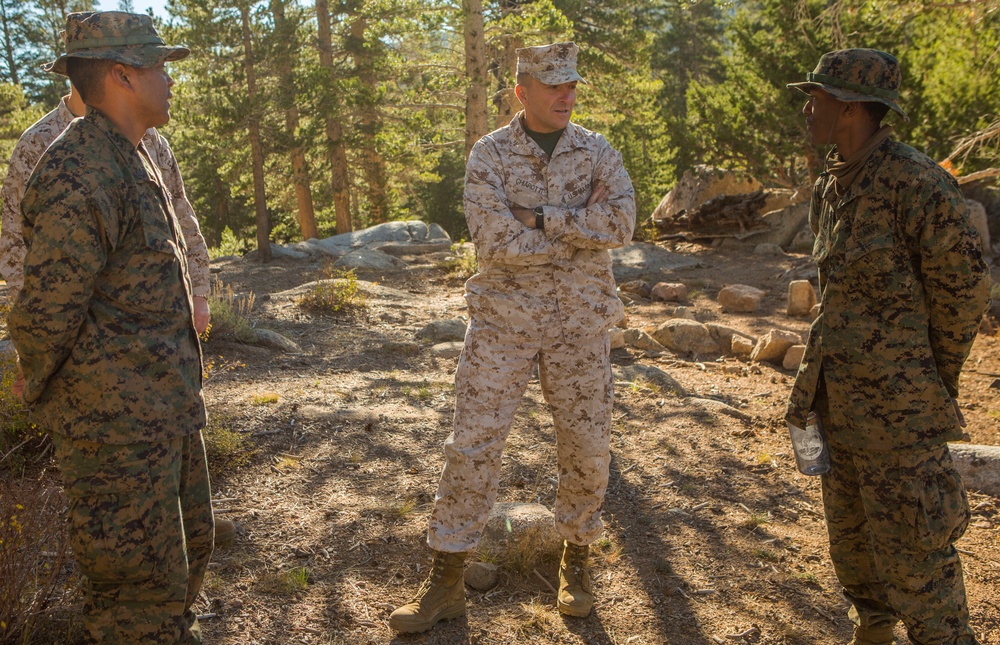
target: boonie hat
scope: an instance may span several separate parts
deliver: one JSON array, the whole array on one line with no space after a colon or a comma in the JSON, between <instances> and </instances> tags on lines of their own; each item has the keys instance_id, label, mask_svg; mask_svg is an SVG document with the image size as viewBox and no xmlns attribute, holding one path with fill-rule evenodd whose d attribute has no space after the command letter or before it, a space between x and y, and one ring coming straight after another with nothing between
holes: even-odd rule
<instances>
[{"instance_id":1,"label":"boonie hat","mask_svg":"<svg viewBox=\"0 0 1000 645\"><path fill-rule=\"evenodd\" d=\"M66 53L50 63L43 65L44 70L66 76L66 61L73 57L111 60L139 68L151 67L165 61L181 60L190 54L189 48L178 46L168 46L157 34L150 15L115 11L97 12L74 12L67 16L64 34Z\"/></svg>"},{"instance_id":2,"label":"boonie hat","mask_svg":"<svg viewBox=\"0 0 1000 645\"><path fill-rule=\"evenodd\" d=\"M521 48L517 48L517 74L527 73L543 83L554 85L575 81L586 83L576 70L578 49L577 45L573 41L548 45Z\"/></svg>"},{"instance_id":3,"label":"boonie hat","mask_svg":"<svg viewBox=\"0 0 1000 645\"><path fill-rule=\"evenodd\" d=\"M874 49L853 48L824 53L813 72L808 73L806 82L790 83L785 87L798 89L805 93L814 88L822 89L837 99L846 102L878 102L886 105L907 121L907 116L897 104L901 79L900 67L897 59L888 53Z\"/></svg>"}]
</instances>

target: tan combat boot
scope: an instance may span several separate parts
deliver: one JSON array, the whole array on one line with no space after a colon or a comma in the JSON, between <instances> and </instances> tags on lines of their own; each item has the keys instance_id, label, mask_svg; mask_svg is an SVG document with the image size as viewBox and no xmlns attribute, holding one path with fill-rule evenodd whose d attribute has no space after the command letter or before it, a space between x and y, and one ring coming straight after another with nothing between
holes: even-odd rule
<instances>
[{"instance_id":1,"label":"tan combat boot","mask_svg":"<svg viewBox=\"0 0 1000 645\"><path fill-rule=\"evenodd\" d=\"M893 624L887 625L880 625L876 627L870 626L865 627L859 626L855 626L854 637L849 645L892 645L894 642L894 635Z\"/></svg>"},{"instance_id":2,"label":"tan combat boot","mask_svg":"<svg viewBox=\"0 0 1000 645\"><path fill-rule=\"evenodd\" d=\"M566 541L559 571L559 588L557 602L557 607L560 612L569 616L584 617L589 615L593 606L593 598L588 564L589 550L589 545L576 545Z\"/></svg>"},{"instance_id":3,"label":"tan combat boot","mask_svg":"<svg viewBox=\"0 0 1000 645\"><path fill-rule=\"evenodd\" d=\"M398 632L409 633L426 631L442 620L456 618L466 614L466 602L464 584L464 564L467 553L455 553L435 552L430 573L413 599L407 604L398 608L390 614L389 623L390 628Z\"/></svg>"}]
</instances>

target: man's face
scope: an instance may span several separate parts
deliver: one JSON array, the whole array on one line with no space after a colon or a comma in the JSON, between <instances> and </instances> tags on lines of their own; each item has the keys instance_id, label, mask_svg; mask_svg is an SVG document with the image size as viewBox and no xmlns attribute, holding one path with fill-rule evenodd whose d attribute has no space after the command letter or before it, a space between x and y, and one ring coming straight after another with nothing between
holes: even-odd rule
<instances>
[{"instance_id":1,"label":"man's face","mask_svg":"<svg viewBox=\"0 0 1000 645\"><path fill-rule=\"evenodd\" d=\"M801 111L806 117L807 127L814 145L824 145L833 143L836 129L844 103L838 100L824 90L817 88L809 89L809 98Z\"/></svg>"},{"instance_id":2,"label":"man's face","mask_svg":"<svg viewBox=\"0 0 1000 645\"><path fill-rule=\"evenodd\" d=\"M517 96L524 108L526 125L530 130L541 133L553 132L565 128L568 124L575 104L577 81L553 85L546 84L529 75L526 82L517 86Z\"/></svg>"},{"instance_id":3,"label":"man's face","mask_svg":"<svg viewBox=\"0 0 1000 645\"><path fill-rule=\"evenodd\" d=\"M172 96L171 89L174 83L173 79L168 75L164 62L147 68L129 68L129 73L135 90L136 110L136 117L146 124L146 128L162 126L169 121L169 100Z\"/></svg>"}]
</instances>

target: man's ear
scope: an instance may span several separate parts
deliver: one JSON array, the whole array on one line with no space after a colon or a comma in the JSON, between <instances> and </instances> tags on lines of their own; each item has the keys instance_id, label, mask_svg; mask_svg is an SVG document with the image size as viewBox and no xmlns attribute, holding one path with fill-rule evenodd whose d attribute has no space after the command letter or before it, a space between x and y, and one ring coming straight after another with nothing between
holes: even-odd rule
<instances>
[{"instance_id":1,"label":"man's ear","mask_svg":"<svg viewBox=\"0 0 1000 645\"><path fill-rule=\"evenodd\" d=\"M116 63L111 69L107 78L116 88L132 90L131 79L131 73L132 69L121 63Z\"/></svg>"},{"instance_id":2,"label":"man's ear","mask_svg":"<svg viewBox=\"0 0 1000 645\"><path fill-rule=\"evenodd\" d=\"M524 96L525 90L524 86L520 84L516 84L514 90L516 98L523 104L526 101Z\"/></svg>"}]
</instances>

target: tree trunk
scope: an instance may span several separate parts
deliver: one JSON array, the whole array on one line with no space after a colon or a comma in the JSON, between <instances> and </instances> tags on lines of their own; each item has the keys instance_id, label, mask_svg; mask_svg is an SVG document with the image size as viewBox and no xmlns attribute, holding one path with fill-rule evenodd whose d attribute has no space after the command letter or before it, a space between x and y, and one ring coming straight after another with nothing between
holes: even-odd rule
<instances>
[{"instance_id":1,"label":"tree trunk","mask_svg":"<svg viewBox=\"0 0 1000 645\"><path fill-rule=\"evenodd\" d=\"M267 210L264 180L264 158L260 132L259 116L257 112L256 83L249 14L249 9L244 3L240 7L242 23L242 32L245 55L244 66L247 79L247 93L250 109L248 117L248 134L251 147L252 169L254 188L254 197L256 216L258 249L262 264L271 261L271 255L269 239L270 228Z\"/></svg>"},{"instance_id":2,"label":"tree trunk","mask_svg":"<svg viewBox=\"0 0 1000 645\"><path fill-rule=\"evenodd\" d=\"M298 138L299 114L296 104L296 90L293 76L292 55L291 49L295 40L294 28L287 22L284 10L284 0L271 0L271 7L280 49L279 58L279 67L281 90L281 100L285 106L285 118L293 176L293 181L297 205L297 216L303 240L318 238L318 234L306 157Z\"/></svg>"},{"instance_id":3,"label":"tree trunk","mask_svg":"<svg viewBox=\"0 0 1000 645\"><path fill-rule=\"evenodd\" d=\"M494 58L494 72L497 82L497 91L493 98L497 109L495 127L499 128L507 125L521 107L514 92L516 81L517 48L521 47L522 41L519 35L513 34L503 34L500 38L500 42L496 47L496 54ZM520 0L500 0L501 15L506 16L519 9Z\"/></svg>"},{"instance_id":4,"label":"tree trunk","mask_svg":"<svg viewBox=\"0 0 1000 645\"><path fill-rule=\"evenodd\" d=\"M359 102L360 115L358 128L362 138L362 165L366 176L370 218L372 222L377 224L386 221L388 210L387 184L385 162L378 150L377 135L381 127L381 121L378 111L378 96L377 80L375 76L372 48L366 46L368 20L366 16L356 13L352 18L351 27L351 52L355 62L356 72L362 88L362 98Z\"/></svg>"},{"instance_id":5,"label":"tree trunk","mask_svg":"<svg viewBox=\"0 0 1000 645\"><path fill-rule=\"evenodd\" d=\"M465 111L465 155L467 159L475 143L489 131L488 122L487 91L487 63L482 0L463 0L465 56L465 70L467 85Z\"/></svg>"},{"instance_id":6,"label":"tree trunk","mask_svg":"<svg viewBox=\"0 0 1000 645\"><path fill-rule=\"evenodd\" d=\"M14 45L12 41L11 34L12 27L8 13L8 0L0 0L0 21L2 21L3 38L4 54L7 62L9 74L9 79L12 84L20 84L16 63L14 57Z\"/></svg>"},{"instance_id":7,"label":"tree trunk","mask_svg":"<svg viewBox=\"0 0 1000 645\"><path fill-rule=\"evenodd\" d=\"M344 144L342 123L333 110L328 108L326 112L325 125L327 140L327 152L331 170L331 185L336 221L336 234L341 234L353 231L349 179L347 172L348 163ZM332 47L331 23L328 4L328 0L316 0L316 8L318 23L318 43L320 66L328 72L331 83L334 75Z\"/></svg>"}]
</instances>

